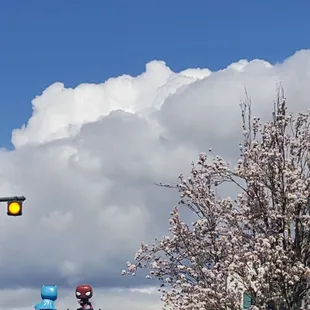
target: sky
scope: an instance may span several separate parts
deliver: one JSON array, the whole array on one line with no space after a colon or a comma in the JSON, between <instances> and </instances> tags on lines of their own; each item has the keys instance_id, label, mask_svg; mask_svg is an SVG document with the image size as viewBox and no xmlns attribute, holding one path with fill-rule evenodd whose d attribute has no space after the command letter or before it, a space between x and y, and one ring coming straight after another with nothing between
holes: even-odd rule
<instances>
[{"instance_id":1,"label":"sky","mask_svg":"<svg viewBox=\"0 0 310 310\"><path fill-rule=\"evenodd\" d=\"M57 0L51 1L29 0L1 0L0 5L0 87L0 115L7 115L0 124L1 146L11 147L10 138L12 129L26 123L32 113L30 101L52 83L60 81L67 87L74 87L82 83L100 83L111 77L115 77L124 74L137 75L143 71L146 63L152 60L164 60L172 69L177 71L188 68L205 67L215 70L221 69L233 61L245 58L250 59L261 58L274 63L282 61L298 49L310 47L306 30L310 25L308 14L310 7L309 1L301 0L296 6L293 1L252 1L240 0L234 1L224 0L212 1L208 0L178 1L108 0Z\"/></svg>"},{"instance_id":2,"label":"sky","mask_svg":"<svg viewBox=\"0 0 310 310\"><path fill-rule=\"evenodd\" d=\"M254 103L254 113L265 119L269 117L278 83L283 83L292 112L309 108L310 58L309 41L306 30L310 25L308 17L310 2L300 1L297 6L291 1L161 1L70 1L10 1L0 1L0 113L3 117L0 126L0 190L3 195L25 195L24 214L18 218L7 218L4 203L0 223L0 309L28 309L39 301L41 285L55 284L59 286L58 308L75 308L74 287L83 282L91 283L95 288L94 302L97 307L118 310L160 310L161 304L154 282L147 281L142 271L137 277L120 277L127 260L132 260L141 241L151 242L154 238L168 233L168 216L178 199L177 193L154 185L159 182L176 183L179 173L188 173L191 161L196 160L199 153L210 148L233 162L237 159L240 130L239 102L243 99L245 86Z\"/></svg>"}]
</instances>

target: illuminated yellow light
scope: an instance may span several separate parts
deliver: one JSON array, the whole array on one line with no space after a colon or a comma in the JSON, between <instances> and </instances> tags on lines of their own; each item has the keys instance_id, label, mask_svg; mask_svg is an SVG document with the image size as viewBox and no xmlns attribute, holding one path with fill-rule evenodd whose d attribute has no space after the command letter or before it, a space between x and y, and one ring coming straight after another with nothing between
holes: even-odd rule
<instances>
[{"instance_id":1,"label":"illuminated yellow light","mask_svg":"<svg viewBox=\"0 0 310 310\"><path fill-rule=\"evenodd\" d=\"M19 203L17 202L11 202L8 206L8 213L14 215L16 215L20 213L21 209L21 207Z\"/></svg>"}]
</instances>

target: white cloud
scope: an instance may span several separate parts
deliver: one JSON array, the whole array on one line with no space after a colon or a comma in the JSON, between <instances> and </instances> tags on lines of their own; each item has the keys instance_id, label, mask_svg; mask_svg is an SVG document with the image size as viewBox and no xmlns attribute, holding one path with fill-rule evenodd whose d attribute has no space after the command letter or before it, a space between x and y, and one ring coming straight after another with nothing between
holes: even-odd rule
<instances>
[{"instance_id":1,"label":"white cloud","mask_svg":"<svg viewBox=\"0 0 310 310\"><path fill-rule=\"evenodd\" d=\"M131 258L142 240L151 242L155 235L160 236L167 231L167 219L170 210L178 198L176 193L155 186L154 182L175 182L179 173L188 171L190 162L195 159L200 151L207 151L211 146L215 152L233 159L237 155L240 130L239 102L244 98L245 86L254 101L254 113L269 117L276 91L277 83L283 81L292 111L309 107L310 51L300 51L282 64L273 65L261 60L248 61L243 60L217 72L212 72L207 69L190 69L177 73L171 71L164 62L154 61L147 64L145 72L135 78L127 75L111 79L102 84L83 84L73 89L66 88L61 82L53 84L33 100L34 112L27 125L13 132L12 141L16 149L12 151L1 150L0 155L0 189L3 195L25 195L24 214L21 218L9 218L5 216L4 204L0 222L0 273L2 288L22 287L39 290L41 285L51 283L74 288L79 282L88 282L99 287L134 287L145 282L140 278L126 278L118 276L125 262ZM147 303L149 295L131 302L152 307L154 302ZM112 309L116 309L114 303L121 307L120 297L109 297ZM136 304L129 305L124 297L126 309L136 309ZM7 310L11 304L3 304Z\"/></svg>"}]
</instances>

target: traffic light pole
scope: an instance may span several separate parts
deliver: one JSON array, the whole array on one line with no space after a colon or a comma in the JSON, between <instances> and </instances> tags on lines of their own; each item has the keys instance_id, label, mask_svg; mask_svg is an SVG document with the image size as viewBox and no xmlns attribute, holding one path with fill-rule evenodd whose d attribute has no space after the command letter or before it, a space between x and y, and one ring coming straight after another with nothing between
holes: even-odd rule
<instances>
[{"instance_id":1,"label":"traffic light pole","mask_svg":"<svg viewBox=\"0 0 310 310\"><path fill-rule=\"evenodd\" d=\"M15 216L20 216L23 214L22 211L22 207L23 203L26 199L26 197L24 196L14 196L12 197L0 197L0 202L7 202L7 215L17 217Z\"/></svg>"},{"instance_id":2,"label":"traffic light pole","mask_svg":"<svg viewBox=\"0 0 310 310\"><path fill-rule=\"evenodd\" d=\"M22 196L15 196L13 197L0 197L0 202L5 202L20 201L25 201L26 199L26 197Z\"/></svg>"}]
</instances>

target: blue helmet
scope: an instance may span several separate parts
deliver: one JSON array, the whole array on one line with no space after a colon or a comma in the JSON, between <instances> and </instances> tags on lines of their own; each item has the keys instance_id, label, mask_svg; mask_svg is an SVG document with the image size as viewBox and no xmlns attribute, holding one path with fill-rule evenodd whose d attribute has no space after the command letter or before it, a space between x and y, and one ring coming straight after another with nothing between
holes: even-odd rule
<instances>
[{"instance_id":1,"label":"blue helmet","mask_svg":"<svg viewBox=\"0 0 310 310\"><path fill-rule=\"evenodd\" d=\"M43 285L41 289L41 295L42 299L46 299L55 301L56 299L57 301L58 294L58 290L56 285L50 286L52 285L47 286Z\"/></svg>"}]
</instances>

